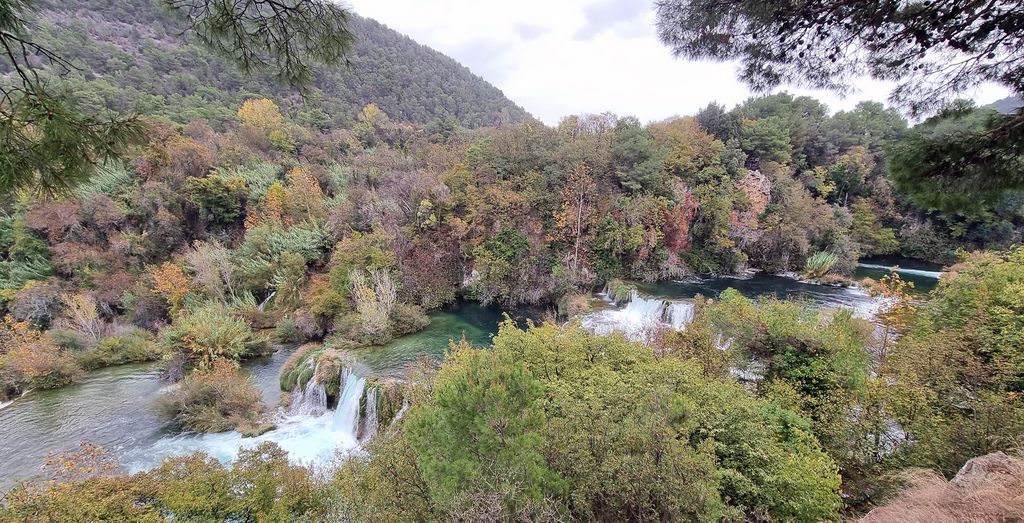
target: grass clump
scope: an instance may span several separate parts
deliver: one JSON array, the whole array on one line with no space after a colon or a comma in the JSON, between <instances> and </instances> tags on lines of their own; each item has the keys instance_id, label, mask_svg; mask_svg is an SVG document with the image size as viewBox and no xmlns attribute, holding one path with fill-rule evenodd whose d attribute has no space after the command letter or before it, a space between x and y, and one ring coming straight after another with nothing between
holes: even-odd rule
<instances>
[{"instance_id":1,"label":"grass clump","mask_svg":"<svg viewBox=\"0 0 1024 523\"><path fill-rule=\"evenodd\" d=\"M223 359L216 361L208 368L195 371L183 379L176 387L159 398L156 406L158 414L164 419L172 422L186 430L196 432L222 432L234 429L248 435L256 435L272 428L266 420L267 411L259 391L248 377L243 376L232 362Z\"/></svg>"}]
</instances>

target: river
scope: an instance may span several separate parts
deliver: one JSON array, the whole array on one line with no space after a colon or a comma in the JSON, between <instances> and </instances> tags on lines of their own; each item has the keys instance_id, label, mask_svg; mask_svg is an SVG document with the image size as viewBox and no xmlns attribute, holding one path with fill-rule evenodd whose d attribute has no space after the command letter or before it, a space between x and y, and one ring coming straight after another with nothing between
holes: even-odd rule
<instances>
[{"instance_id":1,"label":"river","mask_svg":"<svg viewBox=\"0 0 1024 523\"><path fill-rule=\"evenodd\" d=\"M141 364L106 368L91 373L79 383L58 389L32 392L0 409L0 493L39 473L41 464L48 454L72 451L84 440L102 445L131 472L151 468L167 457L201 450L221 460L231 460L240 448L264 441L277 442L297 461L318 463L326 461L340 450L354 449L358 443L353 434L338 430L333 411L317 416L294 416L279 412L277 422L278 428L260 437L245 439L235 432L201 435L175 432L155 416L152 402L169 383L163 380L160 364ZM715 296L730 286L751 297L768 295L802 299L815 306L851 308L870 316L874 302L862 290L816 285L778 276L756 275L748 279L728 278L699 279L639 285L632 301L621 307L597 300L600 309L582 316L582 325L601 334L617 330L628 333L654 323L678 329L686 323L694 295ZM464 338L475 346L486 346L504 317L502 309L463 302L452 309L432 314L428 328L384 346L357 350L360 373L397 376L419 358L442 359L452 339ZM243 368L249 373L269 406L277 406L280 397L278 371L295 347L281 344L272 355L245 362ZM519 323L538 316L537 311L518 311L511 316ZM921 280L934 286L935 278ZM878 270L864 266L865 272Z\"/></svg>"}]
</instances>

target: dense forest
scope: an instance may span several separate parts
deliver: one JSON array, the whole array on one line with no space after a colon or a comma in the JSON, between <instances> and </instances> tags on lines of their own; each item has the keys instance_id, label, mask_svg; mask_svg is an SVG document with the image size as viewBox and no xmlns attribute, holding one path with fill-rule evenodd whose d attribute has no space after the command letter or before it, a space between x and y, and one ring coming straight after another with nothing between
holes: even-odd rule
<instances>
[{"instance_id":1,"label":"dense forest","mask_svg":"<svg viewBox=\"0 0 1024 523\"><path fill-rule=\"evenodd\" d=\"M0 131L61 156L4 162L28 175L4 174L0 221L0 412L12 412L43 394L68 390L109 368L134 363L159 377L147 404L167 440L235 434L242 443L228 460L203 453L175 453L151 466L128 470L116 450L84 440L76 451L48 456L34 477L18 477L0 502L1 521L833 521L873 514L877 521L923 510L927 516L1024 517L1019 494L1024 467L1017 457L1024 443L1024 194L1012 179L981 183L1021 162L1011 130L979 160L967 142L1020 111L1016 98L987 107L956 99L913 126L896 108L872 101L836 113L814 98L779 92L652 123L609 113L568 116L552 127L537 121L456 62L364 18L351 18L357 41L347 69L318 68L305 98L263 75L249 77L181 35L172 12L143 1L42 3L33 35L78 68L58 80L85 115L46 113L49 94L27 76L3 98L31 103L0 102ZM642 338L587 330L584 319L599 309L623 310L647 283L720 278L738 282L759 272L803 285L861 293L873 301L869 315L809 301L747 296L735 289L688 298L686 323L669 327L658 315ZM400 373L359 375L361 357L430 329L440 312L468 304L510 311L527 306L533 320L517 321L509 314L484 346L454 332L442 357L403 364ZM73 149L62 119L96 129L92 114L138 112L141 140ZM938 262L945 267L933 292L919 293L894 270L876 280L854 278L860 259L889 255ZM326 423L331 431L299 435L334 452L331 462L302 463L267 436L296 419ZM994 462L1015 482L966 484L965 463ZM245 365L276 353L272 406ZM955 177L932 176L951 148L962 146ZM48 169L56 175L58 192L34 191ZM30 68L11 57L15 75Z\"/></svg>"},{"instance_id":2,"label":"dense forest","mask_svg":"<svg viewBox=\"0 0 1024 523\"><path fill-rule=\"evenodd\" d=\"M729 110L712 104L696 115L647 124L610 114L567 117L554 129L532 120L475 130L421 127L394 121L377 105L365 106L353 128L322 131L301 126L270 99L248 99L223 133L198 119L185 125L152 121L149 144L123 163L109 163L69 199L17 201L3 220L4 396L73 382L86 370L117 363L163 359L171 377L188 377L158 406L170 421L192 430L267 431L266 413L237 371L219 364L265 353L269 340L324 340L329 350L300 351L284 369L282 386L293 387L311 357L326 362L425 327L428 313L462 298L506 305L539 304L570 320L587 309L589 293L611 284L761 269L843 284L860 256L893 253L955 261L957 250L1005 247L1019 240L1021 209L1017 195L974 215L920 210L891 184L887 167L894 143L911 130L897 113L873 102L833 115L816 99L780 94L754 99ZM829 518L840 510L839 477L848 503L861 507L877 489L877 472L911 463L954 471L964 460L988 449L1007 448L1019 428L1019 408L1000 393L1020 387L1017 342L1003 337L1022 316L995 315L977 324L969 312L995 310L1019 278L1019 251L1007 256L979 255L967 261L920 312L896 276L878 284L889 305L882 348L861 319L812 313L799 303L756 303L727 293L701 311L686 332L661 338L649 367L623 368L614 358L651 358L648 352L618 337L596 338L575 328L503 329L490 353L458 348L433 383L419 381L402 395L424 403L409 414L407 439L383 439L379 455L336 480L373 483L348 487L368 496L389 496L390 483L375 467L412 466L429 498L382 499L364 507L367 519L392 519L391 511L437 513L502 499L506 509L612 520L638 510L719 517L765 512L780 520ZM453 473L446 464L477 424L456 416L472 403L447 404L447 387L464 392L496 380L526 396L472 400L530 414L534 394L559 402L553 391L597 386L587 378L599 369L645 377L636 387L669 387L663 392L716 417L688 426L687 448L636 451L697 453L682 460L714 481L693 485L691 471L682 470L675 486L636 477L629 482L666 489L611 500L606 479L592 478L556 435L605 433L598 427L552 428L593 419L570 403L517 418L516 439L492 442L453 463L482 468ZM580 383L551 381L540 371L553 355L578 357ZM729 368L763 361L764 380L749 397L729 377ZM656 410L634 430L681 430L685 409L666 420ZM637 412L640 394L601 387L601 394L621 394L622 413ZM166 467L200 467L188 474L227 474L209 461L186 461ZM785 472L778 458L735 455L747 446L790 456ZM929 367L939 346L963 367ZM471 456L494 451L512 461L484 465ZM13 517L43 500L31 496L16 502ZM109 489L147 477L114 480L82 488ZM779 506L774 488L803 495ZM52 502L69 503L91 491L75 490ZM718 350L714 332L733 340L729 351ZM584 356L595 349L612 359L598 364ZM968 414L950 405L962 400L978 404ZM498 482L481 493L480 473ZM725 434L765 440L718 441ZM247 459L279 459L268 449ZM754 478L812 483L762 484ZM714 428L723 422L761 428ZM906 433L884 430L895 419ZM624 421L608 410L608 424Z\"/></svg>"},{"instance_id":3,"label":"dense forest","mask_svg":"<svg viewBox=\"0 0 1024 523\"><path fill-rule=\"evenodd\" d=\"M36 20L38 40L73 66L60 85L83 99L85 107L164 117L183 124L198 117L219 128L232 119L234 111L245 99L256 96L272 97L279 103L294 110L296 122L315 128L351 127L361 107L372 102L387 108L390 115L400 120L422 124L452 119L468 127L490 126L505 121L520 121L528 114L506 98L500 91L450 58L372 20L353 15L352 30L359 35L353 52L347 57L348 64L332 68L319 68L305 97L273 81L268 75L247 75L230 66L228 62L180 35L182 26L155 0L130 0L116 1L77 0L40 2Z\"/></svg>"}]
</instances>

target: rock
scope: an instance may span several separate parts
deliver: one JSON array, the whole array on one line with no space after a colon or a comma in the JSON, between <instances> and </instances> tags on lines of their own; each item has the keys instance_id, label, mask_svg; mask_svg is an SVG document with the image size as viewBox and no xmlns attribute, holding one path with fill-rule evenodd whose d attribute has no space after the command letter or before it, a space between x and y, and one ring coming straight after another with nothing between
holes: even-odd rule
<instances>
[{"instance_id":1,"label":"rock","mask_svg":"<svg viewBox=\"0 0 1024 523\"><path fill-rule=\"evenodd\" d=\"M969 460L951 481L947 482L937 473L930 471L908 471L906 475L910 486L889 503L871 511L859 521L872 523L893 522L995 522L1024 521L1024 460L998 452Z\"/></svg>"},{"instance_id":2,"label":"rock","mask_svg":"<svg viewBox=\"0 0 1024 523\"><path fill-rule=\"evenodd\" d=\"M1013 484L1019 484L1024 482L1024 460L1011 457L1000 451L983 456L974 458L967 462L950 482L950 485L962 488L982 488L994 486L1008 487Z\"/></svg>"}]
</instances>

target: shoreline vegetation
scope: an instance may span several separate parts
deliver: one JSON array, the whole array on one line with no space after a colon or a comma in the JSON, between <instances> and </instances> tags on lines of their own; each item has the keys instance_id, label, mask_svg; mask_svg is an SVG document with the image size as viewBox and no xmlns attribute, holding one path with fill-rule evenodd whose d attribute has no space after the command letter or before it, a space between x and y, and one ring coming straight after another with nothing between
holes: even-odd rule
<instances>
[{"instance_id":1,"label":"shoreline vegetation","mask_svg":"<svg viewBox=\"0 0 1024 523\"><path fill-rule=\"evenodd\" d=\"M98 448L67 457L83 475L15 488L0 515L12 521L29 513L105 514L210 513L216 519L236 517L239 505L256 514L399 521L417 515L440 519L456 514L484 519L507 510L537 520L620 518L636 511L656 511L677 518L727 518L756 513L775 519L814 521L839 519L881 507L872 517L908 507L931 486L907 475L912 467L930 469L952 478L971 457L993 454L978 462L1018 463L997 453L1014 451L1024 428L1024 412L1013 392L1023 383L1019 347L1009 334L1022 317L994 314L1024 280L1024 247L1005 253L976 253L953 267L924 301L912 299L895 273L878 282L886 303L876 316L882 330L848 313L818 311L802 303L771 298L751 300L730 289L713 301L697 300L691 322L684 331L665 330L646 343L631 342L618 335L596 336L571 323L521 327L506 321L488 349L457 342L438 370L430 367L398 384L373 406L391 409L380 418L380 430L356 452L319 471L287 463L287 455L271 443L243 450L237 461L226 465L200 455L171 458L152 471L126 475ZM282 389L315 383L329 389L346 364L344 353L310 343L293 353L281 370ZM216 496L184 497L186 490L223 481L242 482ZM196 370L186 380L221 372L237 377L234 367L222 361L209 371ZM283 496L262 497L255 483L285 494L300 485L303 491ZM994 481L989 472L973 472L975 489ZM200 410L201 423L231 417ZM634 488L624 491L612 487L626 474ZM608 459L628 449L629 460ZM327 396L338 396L340 383ZM909 477L914 488L902 490Z\"/></svg>"},{"instance_id":2,"label":"shoreline vegetation","mask_svg":"<svg viewBox=\"0 0 1024 523\"><path fill-rule=\"evenodd\" d=\"M780 521L1024 519L1024 106L1024 13L1016 1L855 3L661 0L647 6L660 41L678 58L740 63L737 77L759 96L653 122L611 113L567 115L554 125L542 123L456 61L329 0L74 0L0 0L0 248L0 419L11 420L12 445L0 445L18 484L0 498L0 523L106 521L481 521ZM778 89L791 84L845 93L864 76L895 83L887 104L866 101L842 111ZM79 388L9 408L29 391L63 388L96 369L140 362L149 370L115 369ZM581 7L587 39L619 15L595 4ZM994 83L1012 96L984 108L957 96ZM64 453L69 433L97 435L113 448L86 441ZM515 25L524 42L552 28ZM883 260L900 258L916 268L888 270ZM54 448L40 468L30 461Z\"/></svg>"}]
</instances>

